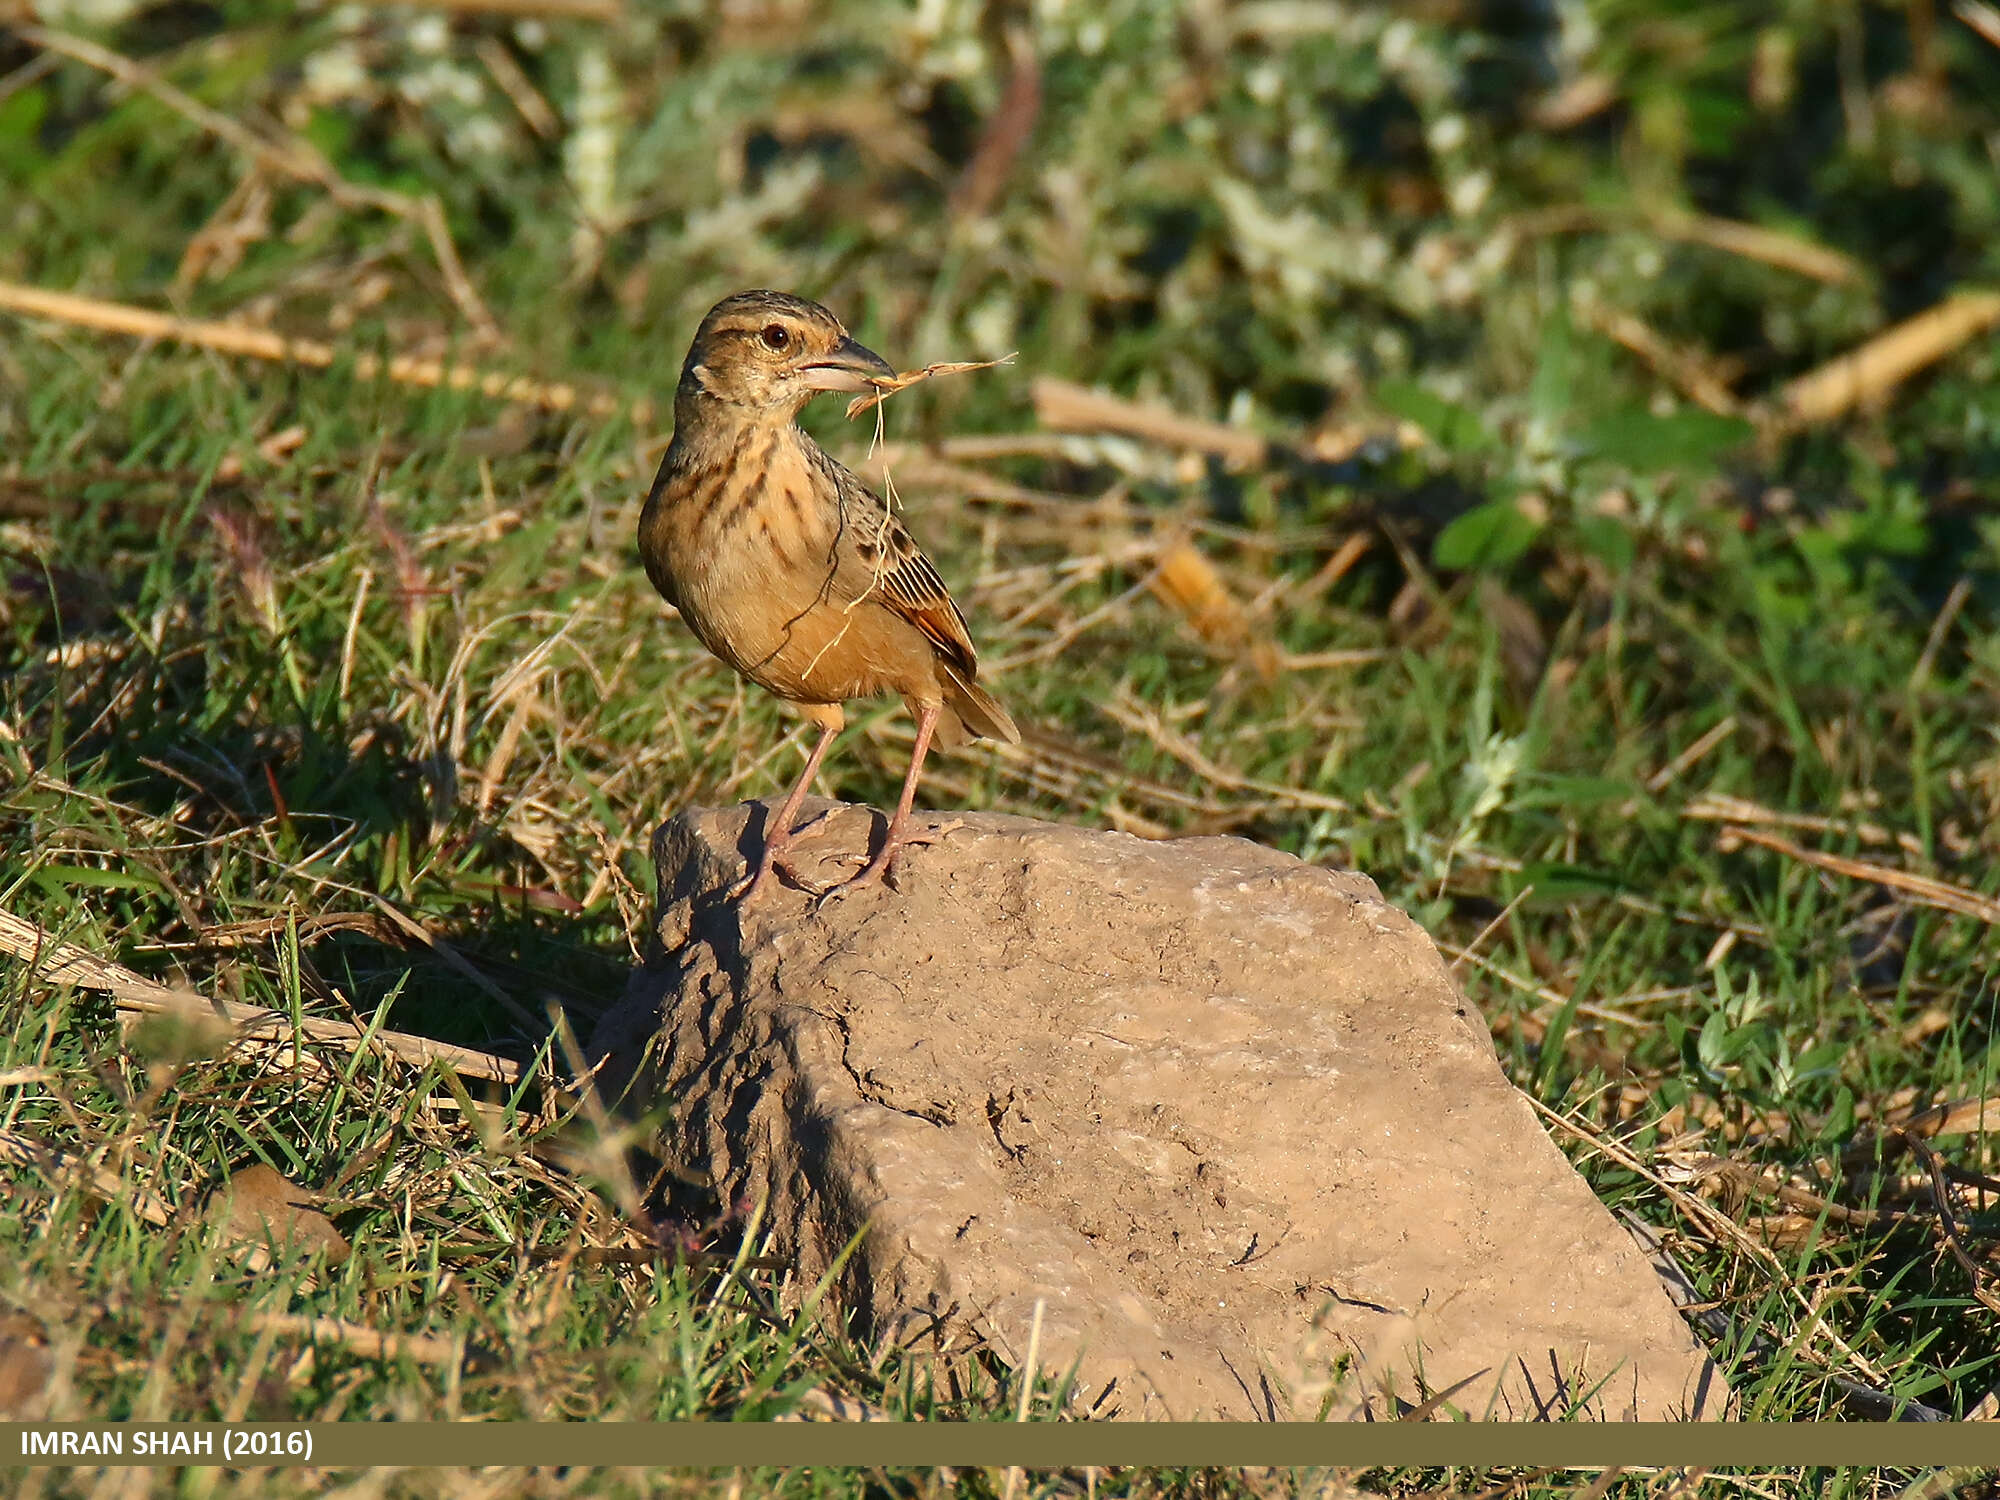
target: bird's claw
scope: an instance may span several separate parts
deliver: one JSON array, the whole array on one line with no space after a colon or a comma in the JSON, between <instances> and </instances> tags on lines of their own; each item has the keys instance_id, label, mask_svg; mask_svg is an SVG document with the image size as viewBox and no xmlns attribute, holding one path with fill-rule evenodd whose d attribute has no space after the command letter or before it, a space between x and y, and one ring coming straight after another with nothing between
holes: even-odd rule
<instances>
[{"instance_id":1,"label":"bird's claw","mask_svg":"<svg viewBox=\"0 0 2000 1500\"><path fill-rule=\"evenodd\" d=\"M966 825L962 819L952 819L931 827L907 831L886 838L883 846L858 874L845 881L835 883L818 891L811 913L817 915L834 901L857 890L883 884L898 888L891 878L897 871L903 854L909 847L928 846Z\"/></svg>"},{"instance_id":2,"label":"bird's claw","mask_svg":"<svg viewBox=\"0 0 2000 1500\"><path fill-rule=\"evenodd\" d=\"M776 833L769 838L756 868L729 892L727 899L741 906L748 906L760 895L771 875L775 874L813 895L821 894L824 888L804 879L791 853L792 844L822 835L829 813L823 811L787 832Z\"/></svg>"}]
</instances>

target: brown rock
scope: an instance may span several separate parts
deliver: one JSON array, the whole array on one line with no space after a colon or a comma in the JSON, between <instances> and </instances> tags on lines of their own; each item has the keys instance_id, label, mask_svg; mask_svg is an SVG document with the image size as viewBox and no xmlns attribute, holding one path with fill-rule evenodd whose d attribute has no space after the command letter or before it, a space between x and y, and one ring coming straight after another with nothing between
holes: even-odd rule
<instances>
[{"instance_id":1,"label":"brown rock","mask_svg":"<svg viewBox=\"0 0 2000 1500\"><path fill-rule=\"evenodd\" d=\"M0 1421L36 1421L45 1419L49 1409L48 1390L55 1367L47 1336L40 1322L24 1311L14 1310L0 1312Z\"/></svg>"},{"instance_id":2,"label":"brown rock","mask_svg":"<svg viewBox=\"0 0 2000 1500\"><path fill-rule=\"evenodd\" d=\"M295 1183L268 1165L256 1163L237 1170L216 1187L210 1211L228 1241L256 1253L256 1269L268 1264L268 1251L323 1252L328 1265L338 1265L347 1259L351 1246L317 1206L321 1200L318 1194Z\"/></svg>"},{"instance_id":3,"label":"brown rock","mask_svg":"<svg viewBox=\"0 0 2000 1500\"><path fill-rule=\"evenodd\" d=\"M1383 1415L1459 1385L1449 1406L1476 1417L1717 1415L1727 1394L1642 1255L1539 1128L1425 933L1358 875L1333 873L1236 838L1160 842L979 814L904 861L900 890L864 890L813 913L805 892L774 889L744 918L723 899L767 814L739 809L683 813L656 834L660 949L593 1038L607 1088L636 1106L673 1101L679 1154L728 1196L767 1203L768 1220L809 1286L865 1223L842 1289L882 1332L960 1327L1021 1364L1041 1313L1039 1369L1076 1372L1075 1410L1128 1417L1256 1419ZM837 805L809 852L854 855L873 837L874 814ZM829 859L819 879L853 870Z\"/></svg>"}]
</instances>

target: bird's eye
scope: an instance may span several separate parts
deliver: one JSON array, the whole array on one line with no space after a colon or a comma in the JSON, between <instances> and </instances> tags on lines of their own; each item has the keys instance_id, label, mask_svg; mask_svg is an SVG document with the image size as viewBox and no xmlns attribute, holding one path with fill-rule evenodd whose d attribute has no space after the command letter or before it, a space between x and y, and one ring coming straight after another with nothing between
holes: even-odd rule
<instances>
[{"instance_id":1,"label":"bird's eye","mask_svg":"<svg viewBox=\"0 0 2000 1500\"><path fill-rule=\"evenodd\" d=\"M774 351L783 352L791 342L791 335L784 326L774 323L766 327L761 334L762 340L767 347Z\"/></svg>"}]
</instances>

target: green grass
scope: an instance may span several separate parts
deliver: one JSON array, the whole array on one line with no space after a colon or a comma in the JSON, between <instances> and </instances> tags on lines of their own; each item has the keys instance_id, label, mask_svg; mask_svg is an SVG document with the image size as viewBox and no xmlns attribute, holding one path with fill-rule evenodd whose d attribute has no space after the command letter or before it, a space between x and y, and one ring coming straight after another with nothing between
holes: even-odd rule
<instances>
[{"instance_id":1,"label":"green grass","mask_svg":"<svg viewBox=\"0 0 2000 1500\"><path fill-rule=\"evenodd\" d=\"M1881 1124L1926 1103L1996 1093L1995 926L1725 835L1716 799L1755 804L1793 844L1996 895L2000 807L2000 354L1989 334L1847 423L1779 436L1701 412L1591 321L1608 305L1701 357L1753 415L1792 378L1958 286L2000 285L2000 50L1940 18L1934 75L1900 9L1591 4L1569 26L1433 7L1287 34L1282 6L1197 22L1136 1L1041 19L1042 114L990 219L954 224L946 201L1002 91L1004 48L970 13L843 2L795 22L654 9L531 33L491 19L313 12L235 0L217 9L144 9L100 37L232 118L300 131L351 182L437 196L501 344L483 347L410 222L275 178L233 264L175 283L186 245L238 186L242 159L154 100L0 37L0 279L256 322L363 351L449 353L661 403L698 314L722 292L762 282L820 295L899 365L1022 351L1015 367L925 386L887 408L892 439L1035 432L1029 379L1052 373L1260 430L1322 457L1242 473L1131 442L1072 439L980 467L1015 488L991 500L899 470L913 525L955 586L1030 752L946 758L925 785L930 800L1161 834L1226 830L1369 874L1455 954L1515 1081L1570 1125L1554 1132L1607 1204L1656 1227L1713 1308L1705 1334L1752 1415L1789 1419L1971 1409L2000 1378L1978 1289L1996 1239L1983 1136L1943 1138L1959 1251L1940 1228L1921 1158L1879 1151ZM346 1016L500 1052L532 1067L527 1087L471 1105L437 1076L311 1044L316 1069L118 1022L105 998L0 968L0 1131L92 1157L124 1190L101 1203L70 1173L7 1168L0 1292L67 1374L66 1413L185 1417L765 1417L817 1387L910 1415L1006 1419L1019 1396L997 1360L919 1367L813 1316L731 1205L641 1224L619 1137L567 1116L551 1013L585 1036L646 938L650 831L676 808L773 793L797 768L798 732L663 616L630 543L663 423L513 412L485 399L157 346L10 315L0 334L0 906L158 979L295 1015ZM354 1254L337 1267L243 1268L196 1211L213 1182L256 1160L322 1191ZM1146 585L1165 545L1186 531L1247 611L1254 651L1206 642ZM1860 278L1833 285L1649 228L1688 209L1755 223L1852 256ZM1316 1493L1321 1485L1478 1491L1477 1475L1099 1475L1105 1493ZM828 760L827 790L880 804L894 795L910 726L889 706L861 714ZM274 1311L448 1340L444 1361L380 1359L255 1330ZM615 80L610 194L574 164L594 57ZM997 1476L766 1477L789 1491L1001 1490ZM1607 79L1615 103L1571 128L1534 124L1527 102L1584 74ZM1700 1168L1718 1155L1870 1220L1787 1207ZM1760 1493L1879 1493L1895 1479L1711 1477ZM554 112L546 139L499 87L511 64ZM354 55L376 91L334 98L326 58ZM824 402L814 427L856 459L868 437ZM1531 226L1582 204L1599 218L1579 233ZM175 1211L163 1226L135 1213L140 1186ZM1367 548L1329 583L1326 564L1354 536Z\"/></svg>"}]
</instances>

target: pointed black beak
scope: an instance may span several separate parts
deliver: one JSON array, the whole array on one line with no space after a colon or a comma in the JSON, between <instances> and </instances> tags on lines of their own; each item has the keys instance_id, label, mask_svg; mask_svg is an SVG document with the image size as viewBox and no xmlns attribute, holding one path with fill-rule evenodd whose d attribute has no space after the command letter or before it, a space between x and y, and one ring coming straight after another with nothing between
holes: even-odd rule
<instances>
[{"instance_id":1,"label":"pointed black beak","mask_svg":"<svg viewBox=\"0 0 2000 1500\"><path fill-rule=\"evenodd\" d=\"M815 391L859 393L873 389L868 377L892 377L896 372L883 358L850 337L844 337L839 345L825 358L804 367L802 372L809 387Z\"/></svg>"}]
</instances>

